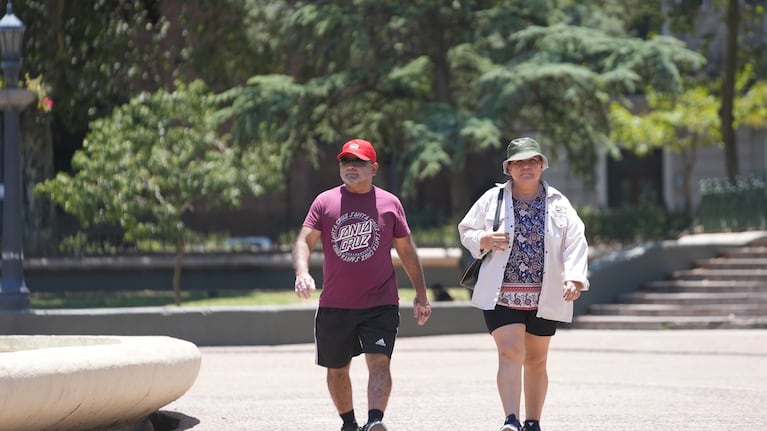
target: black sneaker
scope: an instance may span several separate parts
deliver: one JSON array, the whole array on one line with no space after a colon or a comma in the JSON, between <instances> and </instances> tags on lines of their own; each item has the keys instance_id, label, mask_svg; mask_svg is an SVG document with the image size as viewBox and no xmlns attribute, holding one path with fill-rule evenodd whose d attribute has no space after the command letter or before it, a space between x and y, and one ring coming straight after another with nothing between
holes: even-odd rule
<instances>
[{"instance_id":1,"label":"black sneaker","mask_svg":"<svg viewBox=\"0 0 767 431\"><path fill-rule=\"evenodd\" d=\"M499 431L522 431L522 426L514 414L510 414L506 419Z\"/></svg>"},{"instance_id":2,"label":"black sneaker","mask_svg":"<svg viewBox=\"0 0 767 431\"><path fill-rule=\"evenodd\" d=\"M346 425L342 426L341 431L360 431L361 429L356 423L353 425Z\"/></svg>"},{"instance_id":3,"label":"black sneaker","mask_svg":"<svg viewBox=\"0 0 767 431\"><path fill-rule=\"evenodd\" d=\"M526 420L522 429L522 431L541 431L540 424L539 426L539 421L535 420Z\"/></svg>"},{"instance_id":4,"label":"black sneaker","mask_svg":"<svg viewBox=\"0 0 767 431\"><path fill-rule=\"evenodd\" d=\"M374 421L368 423L361 428L360 427L360 431L387 431L388 428L380 421Z\"/></svg>"}]
</instances>

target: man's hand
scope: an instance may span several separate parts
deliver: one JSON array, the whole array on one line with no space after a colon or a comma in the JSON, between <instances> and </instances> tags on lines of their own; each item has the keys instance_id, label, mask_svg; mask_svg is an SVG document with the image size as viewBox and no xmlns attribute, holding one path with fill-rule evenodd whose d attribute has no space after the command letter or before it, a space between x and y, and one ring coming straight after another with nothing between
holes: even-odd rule
<instances>
[{"instance_id":1,"label":"man's hand","mask_svg":"<svg viewBox=\"0 0 767 431\"><path fill-rule=\"evenodd\" d=\"M424 325L431 315L431 307L428 299L416 297L413 302L414 306L414 316L417 321L419 325Z\"/></svg>"},{"instance_id":2,"label":"man's hand","mask_svg":"<svg viewBox=\"0 0 767 431\"><path fill-rule=\"evenodd\" d=\"M311 293L316 290L315 283L312 276L308 273L304 273L296 276L295 285L295 289L296 295L302 298L307 299L311 298Z\"/></svg>"}]
</instances>

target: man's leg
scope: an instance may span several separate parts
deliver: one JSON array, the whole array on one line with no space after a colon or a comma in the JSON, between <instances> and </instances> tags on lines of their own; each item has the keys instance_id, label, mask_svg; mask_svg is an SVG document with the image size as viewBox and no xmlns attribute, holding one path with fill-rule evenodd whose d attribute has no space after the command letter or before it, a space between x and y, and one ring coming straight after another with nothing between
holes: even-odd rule
<instances>
[{"instance_id":1,"label":"man's leg","mask_svg":"<svg viewBox=\"0 0 767 431\"><path fill-rule=\"evenodd\" d=\"M342 414L353 410L353 403L352 388L350 376L350 371L351 361L341 368L327 368L327 383L328 389L334 404L339 414Z\"/></svg>"},{"instance_id":2,"label":"man's leg","mask_svg":"<svg viewBox=\"0 0 767 431\"><path fill-rule=\"evenodd\" d=\"M390 370L390 360L396 340L397 328L399 324L399 312L398 307L393 305L372 308L365 311L367 319L360 326L360 340L368 369L368 418L366 424L362 429L366 431L385 431L386 429L382 422L384 414L391 393L392 381Z\"/></svg>"},{"instance_id":3,"label":"man's leg","mask_svg":"<svg viewBox=\"0 0 767 431\"><path fill-rule=\"evenodd\" d=\"M390 370L390 360L388 356L384 354L368 353L365 356L369 372L368 389L368 405L370 410L375 409L385 411L391 391L392 385L392 380Z\"/></svg>"}]
</instances>

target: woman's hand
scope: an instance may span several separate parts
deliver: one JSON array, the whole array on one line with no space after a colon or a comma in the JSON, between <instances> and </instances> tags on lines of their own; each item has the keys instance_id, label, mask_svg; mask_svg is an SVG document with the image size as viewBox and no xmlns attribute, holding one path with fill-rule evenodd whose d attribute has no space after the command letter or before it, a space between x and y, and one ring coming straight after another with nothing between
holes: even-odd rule
<instances>
[{"instance_id":1,"label":"woman's hand","mask_svg":"<svg viewBox=\"0 0 767 431\"><path fill-rule=\"evenodd\" d=\"M581 283L567 280L564 285L564 291L563 296L566 301L573 301L579 298L582 287Z\"/></svg>"},{"instance_id":2,"label":"woman's hand","mask_svg":"<svg viewBox=\"0 0 767 431\"><path fill-rule=\"evenodd\" d=\"M487 232L480 238L480 248L483 250L498 251L502 251L506 249L509 245L510 240L509 238L509 234L504 232Z\"/></svg>"}]
</instances>

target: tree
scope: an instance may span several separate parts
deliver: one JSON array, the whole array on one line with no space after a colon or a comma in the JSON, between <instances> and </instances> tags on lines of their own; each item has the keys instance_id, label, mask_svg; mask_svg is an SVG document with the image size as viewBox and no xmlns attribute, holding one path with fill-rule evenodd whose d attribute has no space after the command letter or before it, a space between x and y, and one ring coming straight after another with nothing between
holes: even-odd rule
<instances>
[{"instance_id":1,"label":"tree","mask_svg":"<svg viewBox=\"0 0 767 431\"><path fill-rule=\"evenodd\" d=\"M647 91L646 106L638 108L638 104L613 102L610 107L611 139L619 144L641 156L656 148L664 148L682 155L684 163L684 180L685 210L692 212L692 173L696 160L697 150L707 146L723 144L719 114L721 110L722 103L710 86L699 84L676 96L651 90ZM763 120L767 117L767 81L754 81L753 73L748 69L739 75L734 88L735 93L744 95L733 100L734 126L745 126L757 128L767 127Z\"/></svg>"},{"instance_id":2,"label":"tree","mask_svg":"<svg viewBox=\"0 0 767 431\"><path fill-rule=\"evenodd\" d=\"M746 2L742 7L740 0L727 0L724 14L727 30L722 69L721 96L722 104L719 112L725 151L725 164L727 176L733 182L740 173L737 148L737 126L736 99L744 95L749 89L747 85L738 87L736 80L738 74L755 72L758 77L767 78L767 41L764 40L763 25L767 10L763 4ZM746 39L748 43L739 43L739 39ZM758 88L755 93L759 92Z\"/></svg>"},{"instance_id":3,"label":"tree","mask_svg":"<svg viewBox=\"0 0 767 431\"><path fill-rule=\"evenodd\" d=\"M250 75L268 70L269 54L251 50L250 38L239 23L249 15L242 0L197 0L191 1L169 0L96 0L74 3L63 0L29 0L14 6L14 10L26 25L23 68L33 76L44 75L56 105L54 126L65 134L85 134L90 121L109 115L113 108L123 104L140 91L154 91L161 88L172 90L176 78L190 81L200 78L217 90L243 83Z\"/></svg>"},{"instance_id":4,"label":"tree","mask_svg":"<svg viewBox=\"0 0 767 431\"><path fill-rule=\"evenodd\" d=\"M14 3L14 12L25 23L22 75L42 76L44 85L55 103L53 111L41 117L28 108L22 117L25 244L36 251L46 251L43 243L55 238L52 205L41 196L34 196L31 191L37 183L53 177L57 171L69 171L72 154L81 147L91 121L108 116L115 107L124 104L141 91L172 90L177 77L189 81L201 78L217 91L241 84L252 74L268 71L274 63L268 48L251 43L252 39L263 38L264 31L246 35L240 20L254 18L250 7L259 0L95 0L79 2L60 0L29 0ZM257 15L261 27L270 28L270 18Z\"/></svg>"},{"instance_id":5,"label":"tree","mask_svg":"<svg viewBox=\"0 0 767 431\"><path fill-rule=\"evenodd\" d=\"M721 144L718 113L719 101L707 87L701 85L685 91L677 97L649 90L647 94L647 106L639 112L632 113L633 107L625 107L615 101L610 107L611 139L640 156L646 155L655 148L664 148L682 155L684 164L683 187L685 199L685 209L688 213L692 211L692 174L698 149L708 146Z\"/></svg>"},{"instance_id":6,"label":"tree","mask_svg":"<svg viewBox=\"0 0 767 431\"><path fill-rule=\"evenodd\" d=\"M552 149L555 156L560 153L564 154L575 172L589 179L599 151L617 152L613 142L609 138L609 106L612 100L632 95L639 95L645 87L674 94L681 91L684 72L694 70L704 63L703 57L688 50L676 38L658 37L646 41L635 37L616 36L594 29L558 24L546 27L530 27L513 35L514 57L482 77L485 110L499 115L505 124L522 123L536 130L558 145Z\"/></svg>"},{"instance_id":7,"label":"tree","mask_svg":"<svg viewBox=\"0 0 767 431\"><path fill-rule=\"evenodd\" d=\"M666 14L660 19L667 24L673 33L685 38L699 39L700 43L697 49L712 59L707 71L711 77L719 77L718 91L721 102L719 113L720 127L724 148L724 166L728 178L733 181L740 173L737 144L737 115L734 111L737 99L742 97L748 89L748 85L737 88L737 75L753 72L758 81L767 77L767 41L764 37L764 19L767 12L764 2L735 0L715 0L707 2L673 2L661 0L663 7L654 11L665 10ZM718 26L710 23L723 21L725 25L725 33L722 41L718 33ZM698 19L707 15L713 16L714 20Z\"/></svg>"},{"instance_id":8,"label":"tree","mask_svg":"<svg viewBox=\"0 0 767 431\"><path fill-rule=\"evenodd\" d=\"M84 226L107 224L118 226L124 230L125 241L132 242L150 239L175 243L176 259L173 280L173 288L176 304L180 304L180 280L187 230L183 217L203 201L209 207L238 204L245 193L259 194L271 184L272 176L264 162L260 161L259 168L253 168L254 155L230 144L226 136L220 136L216 99L200 80L187 85L178 82L173 92L160 90L152 94L142 94L114 110L112 116L92 122L82 149L77 151L72 161L75 174L59 173L55 178L38 185L37 190L48 195L67 212L77 217Z\"/></svg>"},{"instance_id":9,"label":"tree","mask_svg":"<svg viewBox=\"0 0 767 431\"><path fill-rule=\"evenodd\" d=\"M589 175L597 153L609 147L607 114L610 98L644 89L647 84L666 90L679 90L682 75L704 63L702 58L671 37L647 41L617 33L615 20L604 20L606 30L588 20L584 6L567 1L560 10L549 3L529 0L452 2L359 0L292 4L285 11L278 50L292 60L289 74L252 78L248 86L232 89L235 139L258 146L262 143L283 142L280 152L289 161L300 147L307 154L317 154L322 146L350 136L362 135L378 143L381 153L393 164L402 164L402 195L413 197L421 180L445 174L453 213L461 212L470 200L465 182L468 156L499 147L512 135L533 130L541 131L555 154L567 155L576 172Z\"/></svg>"}]
</instances>

